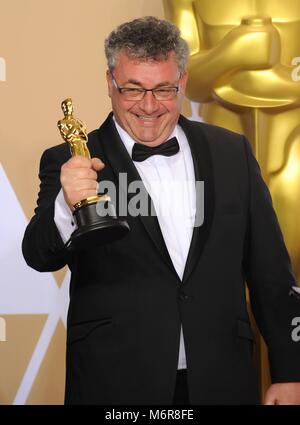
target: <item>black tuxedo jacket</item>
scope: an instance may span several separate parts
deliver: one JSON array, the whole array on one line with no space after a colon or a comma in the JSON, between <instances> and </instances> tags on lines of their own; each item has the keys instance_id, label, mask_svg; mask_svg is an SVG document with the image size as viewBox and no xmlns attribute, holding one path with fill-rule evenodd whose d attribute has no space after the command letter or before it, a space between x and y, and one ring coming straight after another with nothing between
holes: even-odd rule
<instances>
[{"instance_id":1,"label":"black tuxedo jacket","mask_svg":"<svg viewBox=\"0 0 300 425\"><path fill-rule=\"evenodd\" d=\"M23 242L23 253L28 265L39 271L54 271L68 264L71 271L70 300L67 330L67 360L66 403L117 404L172 404L178 361L180 329L182 323L187 360L189 396L192 404L241 404L259 402L256 378L252 363L253 338L246 306L245 281L249 288L252 306L257 323L268 345L271 371L273 382L300 381L300 345L291 339L291 320L300 313L300 304L288 294L292 285L296 285L280 229L272 205L270 196L248 142L243 136L215 126L190 121L181 116L179 122L189 141L194 164L196 180L204 181L205 200L203 226L195 227L182 282L178 277L169 256L156 216L126 217L131 230L126 237L113 243L84 252L67 252L54 222L54 201L61 187L59 177L61 165L69 159L70 153L67 143L46 150L41 158L40 173L41 184L35 214L27 227ZM89 134L88 146L92 156L101 158L106 166L97 177L118 183L118 173L127 173L128 183L141 179L117 132L111 113L101 127ZM126 192L126 186L118 189Z\"/></svg>"}]
</instances>

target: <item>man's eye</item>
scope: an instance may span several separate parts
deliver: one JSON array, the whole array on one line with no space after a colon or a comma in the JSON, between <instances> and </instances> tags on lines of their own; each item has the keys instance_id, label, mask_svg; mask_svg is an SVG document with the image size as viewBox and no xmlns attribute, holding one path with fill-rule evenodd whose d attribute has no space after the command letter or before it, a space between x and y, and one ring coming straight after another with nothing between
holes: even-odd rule
<instances>
[{"instance_id":1,"label":"man's eye","mask_svg":"<svg viewBox=\"0 0 300 425\"><path fill-rule=\"evenodd\" d=\"M160 89L156 89L155 92L159 94L167 94L172 93L177 90L173 88L162 88Z\"/></svg>"},{"instance_id":2,"label":"man's eye","mask_svg":"<svg viewBox=\"0 0 300 425\"><path fill-rule=\"evenodd\" d=\"M126 93L142 93L143 91L143 89L135 88L123 88L122 91Z\"/></svg>"}]
</instances>

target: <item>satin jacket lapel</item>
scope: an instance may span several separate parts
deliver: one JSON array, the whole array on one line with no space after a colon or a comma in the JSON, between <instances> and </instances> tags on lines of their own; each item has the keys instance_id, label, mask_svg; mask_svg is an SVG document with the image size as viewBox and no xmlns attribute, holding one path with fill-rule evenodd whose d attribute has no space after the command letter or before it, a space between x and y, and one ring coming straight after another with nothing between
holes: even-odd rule
<instances>
[{"instance_id":1,"label":"satin jacket lapel","mask_svg":"<svg viewBox=\"0 0 300 425\"><path fill-rule=\"evenodd\" d=\"M117 181L119 181L119 173L127 173L127 184L125 184L120 188L127 193L128 203L135 194L128 194L128 187L132 181L142 181L140 176L124 145L121 140L114 123L111 113L99 129L99 135L103 149L109 161L109 163L116 177ZM149 213L146 217L141 215L138 216L156 247L160 251L162 258L175 273L176 272L164 241L156 215L152 217ZM144 185L142 184L143 189L148 197L149 201L149 206L152 200Z\"/></svg>"},{"instance_id":2,"label":"satin jacket lapel","mask_svg":"<svg viewBox=\"0 0 300 425\"><path fill-rule=\"evenodd\" d=\"M214 185L213 170L210 150L209 149L208 141L203 131L195 124L182 116L180 116L179 123L183 130L186 136L190 146L194 165L195 179L197 181L204 181L204 220L202 225L194 228L191 243L183 277L183 284L186 283L200 258L208 238L214 213ZM198 199L196 205L199 206L202 201L199 198L200 195L197 190L196 194ZM199 215L199 208L195 213Z\"/></svg>"}]
</instances>

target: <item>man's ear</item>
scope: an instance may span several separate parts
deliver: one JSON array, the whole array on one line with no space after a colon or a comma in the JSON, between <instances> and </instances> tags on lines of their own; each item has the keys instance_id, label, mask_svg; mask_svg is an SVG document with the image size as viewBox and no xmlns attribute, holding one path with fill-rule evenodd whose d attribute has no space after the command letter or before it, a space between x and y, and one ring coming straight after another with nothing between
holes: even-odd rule
<instances>
[{"instance_id":1,"label":"man's ear","mask_svg":"<svg viewBox=\"0 0 300 425\"><path fill-rule=\"evenodd\" d=\"M106 73L106 77L108 89L108 96L111 97L112 93L113 86L111 74L109 70L107 70Z\"/></svg>"},{"instance_id":2,"label":"man's ear","mask_svg":"<svg viewBox=\"0 0 300 425\"><path fill-rule=\"evenodd\" d=\"M180 93L184 95L185 93L186 86L188 79L188 73L186 69L181 75L180 82Z\"/></svg>"}]
</instances>

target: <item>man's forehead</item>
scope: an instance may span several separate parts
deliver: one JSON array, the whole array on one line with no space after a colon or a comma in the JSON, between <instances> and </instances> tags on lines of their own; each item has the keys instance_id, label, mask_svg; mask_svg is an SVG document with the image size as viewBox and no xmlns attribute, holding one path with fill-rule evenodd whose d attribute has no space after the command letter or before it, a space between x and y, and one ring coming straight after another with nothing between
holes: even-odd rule
<instances>
[{"instance_id":1,"label":"man's forehead","mask_svg":"<svg viewBox=\"0 0 300 425\"><path fill-rule=\"evenodd\" d=\"M113 73L123 79L121 80L141 82L145 80L157 80L158 84L162 80L171 81L179 77L180 72L174 54L174 56L170 54L167 58L139 58L131 57L121 52L118 57Z\"/></svg>"}]
</instances>

